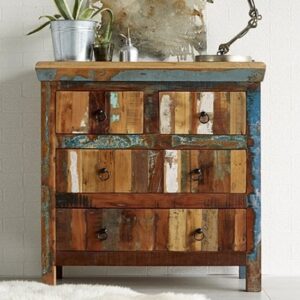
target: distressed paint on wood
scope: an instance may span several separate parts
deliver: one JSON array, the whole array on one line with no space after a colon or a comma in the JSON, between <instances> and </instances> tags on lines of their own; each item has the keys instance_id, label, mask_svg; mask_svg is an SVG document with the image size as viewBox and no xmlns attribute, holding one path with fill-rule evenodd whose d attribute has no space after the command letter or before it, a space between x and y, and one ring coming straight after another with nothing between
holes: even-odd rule
<instances>
[{"instance_id":1,"label":"distressed paint on wood","mask_svg":"<svg viewBox=\"0 0 300 300\"><path fill-rule=\"evenodd\" d=\"M246 193L246 152L243 150L229 151L231 150L185 150L181 151L177 150L165 150L164 175L164 191L167 193L178 193L182 192L203 193L208 193L212 192L219 193ZM193 170L199 170L200 174L195 174Z\"/></svg>"},{"instance_id":2,"label":"distressed paint on wood","mask_svg":"<svg viewBox=\"0 0 300 300\"><path fill-rule=\"evenodd\" d=\"M163 153L158 151L146 150L61 150L57 150L57 163L59 166L57 169L57 191L64 193L115 193L143 193L152 192L160 193L163 189ZM106 169L108 174L99 174L101 169Z\"/></svg>"},{"instance_id":3,"label":"distressed paint on wood","mask_svg":"<svg viewBox=\"0 0 300 300\"><path fill-rule=\"evenodd\" d=\"M249 148L249 150L251 157L251 171L252 177L250 178L252 185L253 193L248 196L248 206L253 209L255 218L254 223L254 246L252 251L247 256L246 286L247 291L255 292L256 291L261 291L261 122L261 114L260 116L261 109L260 88L247 93L247 110L248 130L252 143Z\"/></svg>"},{"instance_id":4,"label":"distressed paint on wood","mask_svg":"<svg viewBox=\"0 0 300 300\"><path fill-rule=\"evenodd\" d=\"M107 94L108 99L110 104L110 127L109 132L113 134L123 133L126 134L136 134L143 133L144 104L143 96L143 92L112 92Z\"/></svg>"},{"instance_id":5,"label":"distressed paint on wood","mask_svg":"<svg viewBox=\"0 0 300 300\"><path fill-rule=\"evenodd\" d=\"M103 135L99 136L91 135L84 135L74 136L66 135L57 137L58 147L64 149L64 148L81 149L161 149L219 149L247 149L247 137L238 135L229 136L221 135L223 136L215 135L217 136L183 135Z\"/></svg>"},{"instance_id":6,"label":"distressed paint on wood","mask_svg":"<svg viewBox=\"0 0 300 300\"><path fill-rule=\"evenodd\" d=\"M245 93L237 92L202 92L198 93L192 92L160 92L160 134L203 134L207 135L214 134L246 134L246 98ZM205 112L208 116L208 122L204 123L200 121L200 114Z\"/></svg>"},{"instance_id":7,"label":"distressed paint on wood","mask_svg":"<svg viewBox=\"0 0 300 300\"><path fill-rule=\"evenodd\" d=\"M93 92L65 91L59 91L56 95L56 132L60 134L102 134L106 133L117 134L143 134L143 129L144 105L143 92L128 91L120 92L106 92L101 91ZM101 110L103 112L101 116L97 116Z\"/></svg>"},{"instance_id":8,"label":"distressed paint on wood","mask_svg":"<svg viewBox=\"0 0 300 300\"><path fill-rule=\"evenodd\" d=\"M89 92L67 92L61 91L56 93L56 133L89 133Z\"/></svg>"},{"instance_id":9,"label":"distressed paint on wood","mask_svg":"<svg viewBox=\"0 0 300 300\"><path fill-rule=\"evenodd\" d=\"M197 63L147 63L143 62L133 63L100 63L91 62L87 63L73 62L65 62L61 63L55 62L41 62L36 65L37 76L40 81L81 81L85 82L96 81L136 82L253 82L253 83L262 81L265 73L265 65L259 62L243 63L223 63L219 62Z\"/></svg>"},{"instance_id":10,"label":"distressed paint on wood","mask_svg":"<svg viewBox=\"0 0 300 300\"><path fill-rule=\"evenodd\" d=\"M75 209L59 209L57 216L57 226L58 250L97 251L149 251L162 250L180 252L201 252L231 251L246 252L246 246L245 231L246 223L246 210L226 209L172 209L168 210L164 209L157 210L147 209L99 209L95 210ZM194 237L194 231L201 227L204 233L204 237L202 241L197 241ZM104 228L107 229L107 239L102 239L98 237L98 233ZM235 230L237 227L241 227L242 229ZM233 225L229 229L227 225Z\"/></svg>"},{"instance_id":11,"label":"distressed paint on wood","mask_svg":"<svg viewBox=\"0 0 300 300\"><path fill-rule=\"evenodd\" d=\"M41 220L42 232L41 239L42 253L41 257L42 277L43 282L52 285L56 284L56 272L55 261L56 245L55 243L56 239L55 222L52 221L55 219L55 96L56 84L47 82L48 83L42 83L42 107L41 130L42 134L41 138L42 142L41 157Z\"/></svg>"}]
</instances>

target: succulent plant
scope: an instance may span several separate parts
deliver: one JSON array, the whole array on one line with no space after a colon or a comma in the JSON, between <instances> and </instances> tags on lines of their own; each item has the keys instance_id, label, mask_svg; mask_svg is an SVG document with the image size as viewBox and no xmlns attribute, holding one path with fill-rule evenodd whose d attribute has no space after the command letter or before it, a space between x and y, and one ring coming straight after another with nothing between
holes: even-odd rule
<instances>
[{"instance_id":1,"label":"succulent plant","mask_svg":"<svg viewBox=\"0 0 300 300\"><path fill-rule=\"evenodd\" d=\"M49 25L52 21L56 21L61 19L70 20L89 20L93 18L97 15L103 12L109 10L106 8L102 8L102 4L100 0L98 1L100 6L94 5L90 6L86 4L86 0L74 0L74 3L72 11L66 1L67 0L53 0L57 8L59 13L52 16L46 15L39 18L40 19L45 18L49 20L37 28L27 34L28 35L34 34Z\"/></svg>"},{"instance_id":2,"label":"succulent plant","mask_svg":"<svg viewBox=\"0 0 300 300\"><path fill-rule=\"evenodd\" d=\"M98 25L96 29L95 36L95 45L99 45L108 44L111 42L112 36L112 25L114 20L114 16L112 10L108 8L105 8L101 11L103 12L107 12L109 18L105 27L103 24Z\"/></svg>"}]
</instances>

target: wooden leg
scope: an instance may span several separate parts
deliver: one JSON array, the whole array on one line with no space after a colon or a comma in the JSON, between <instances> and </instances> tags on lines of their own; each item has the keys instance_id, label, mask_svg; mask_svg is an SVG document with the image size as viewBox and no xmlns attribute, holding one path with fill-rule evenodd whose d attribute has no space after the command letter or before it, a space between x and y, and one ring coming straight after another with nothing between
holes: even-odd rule
<instances>
[{"instance_id":1,"label":"wooden leg","mask_svg":"<svg viewBox=\"0 0 300 300\"><path fill-rule=\"evenodd\" d=\"M51 268L50 272L47 273L42 276L42 282L49 285L56 285L56 267L54 266L52 267Z\"/></svg>"},{"instance_id":2,"label":"wooden leg","mask_svg":"<svg viewBox=\"0 0 300 300\"><path fill-rule=\"evenodd\" d=\"M62 279L63 277L63 267L61 266L56 266L56 278L58 279Z\"/></svg>"},{"instance_id":3,"label":"wooden leg","mask_svg":"<svg viewBox=\"0 0 300 300\"><path fill-rule=\"evenodd\" d=\"M255 259L253 259L250 255L247 259L246 276L246 291L249 292L260 292L261 290L261 253L260 246L261 245L257 246L257 250Z\"/></svg>"},{"instance_id":4,"label":"wooden leg","mask_svg":"<svg viewBox=\"0 0 300 300\"><path fill-rule=\"evenodd\" d=\"M239 279L246 279L246 267L244 266L240 266L239 269Z\"/></svg>"}]
</instances>

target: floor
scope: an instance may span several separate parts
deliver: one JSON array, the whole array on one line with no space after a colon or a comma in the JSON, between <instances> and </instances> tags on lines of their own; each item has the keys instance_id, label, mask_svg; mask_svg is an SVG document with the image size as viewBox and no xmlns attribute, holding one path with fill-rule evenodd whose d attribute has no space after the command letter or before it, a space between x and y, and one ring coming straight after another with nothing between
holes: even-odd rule
<instances>
[{"instance_id":1,"label":"floor","mask_svg":"<svg viewBox=\"0 0 300 300\"><path fill-rule=\"evenodd\" d=\"M109 278L89 279L64 279L59 283L88 283L95 284L116 285L129 287L142 293L153 294L170 291L177 293L184 293L188 294L197 293L201 293L206 295L212 300L235 300L239 299L256 300L300 300L300 277L296 278L291 278L267 277L263 278L263 289L262 293L248 293L244 292L245 284L245 280L240 280L235 277L213 276L207 277L192 278L182 277L165 277L161 278L157 277L141 277L137 278L133 277L128 278L124 277L120 278L113 277Z\"/></svg>"}]
</instances>

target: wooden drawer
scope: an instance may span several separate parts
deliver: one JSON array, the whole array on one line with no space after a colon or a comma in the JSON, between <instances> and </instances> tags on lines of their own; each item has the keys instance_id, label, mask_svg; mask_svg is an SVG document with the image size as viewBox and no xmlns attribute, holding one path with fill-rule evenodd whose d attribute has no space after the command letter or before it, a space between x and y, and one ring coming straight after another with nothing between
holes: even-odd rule
<instances>
[{"instance_id":1,"label":"wooden drawer","mask_svg":"<svg viewBox=\"0 0 300 300\"><path fill-rule=\"evenodd\" d=\"M143 96L143 92L76 92L69 92L63 91L56 93L56 132L60 134L103 134L107 133L118 134L138 134L143 133L144 103Z\"/></svg>"},{"instance_id":2,"label":"wooden drawer","mask_svg":"<svg viewBox=\"0 0 300 300\"><path fill-rule=\"evenodd\" d=\"M199 93L195 92L164 92L160 94L160 132L163 134L214 134L218 135L223 134L246 134L246 94L243 92L203 92Z\"/></svg>"},{"instance_id":3,"label":"wooden drawer","mask_svg":"<svg viewBox=\"0 0 300 300\"><path fill-rule=\"evenodd\" d=\"M57 150L57 192L63 193L157 193L246 193L246 175L247 155L245 150L167 150L163 151L147 150Z\"/></svg>"},{"instance_id":4,"label":"wooden drawer","mask_svg":"<svg viewBox=\"0 0 300 300\"><path fill-rule=\"evenodd\" d=\"M237 251L245 252L247 248L247 232L246 227L247 209L157 209L153 210L149 209L58 209L56 217L57 251L64 251L72 250L77 251L176 251L180 252L193 251L208 251L212 252Z\"/></svg>"}]
</instances>

